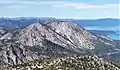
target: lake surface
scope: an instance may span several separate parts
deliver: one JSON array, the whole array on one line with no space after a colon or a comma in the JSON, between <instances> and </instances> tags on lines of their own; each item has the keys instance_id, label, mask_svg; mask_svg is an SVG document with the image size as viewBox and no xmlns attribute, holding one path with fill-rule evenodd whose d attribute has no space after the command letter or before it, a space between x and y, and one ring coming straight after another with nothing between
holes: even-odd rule
<instances>
[{"instance_id":1,"label":"lake surface","mask_svg":"<svg viewBox=\"0 0 120 70\"><path fill-rule=\"evenodd\" d=\"M116 40L120 40L120 30L119 26L115 26L111 27L113 26L109 27L108 25L108 27L94 26L83 26L85 29L90 30L94 30L93 34L94 33L99 33L107 36L108 37L109 37Z\"/></svg>"}]
</instances>

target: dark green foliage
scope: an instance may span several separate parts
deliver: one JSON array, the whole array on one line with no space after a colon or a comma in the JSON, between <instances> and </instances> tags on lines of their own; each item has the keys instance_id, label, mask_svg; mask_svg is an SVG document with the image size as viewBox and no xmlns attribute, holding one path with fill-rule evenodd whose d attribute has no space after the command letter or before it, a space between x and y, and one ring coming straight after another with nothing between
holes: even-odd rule
<instances>
[{"instance_id":1,"label":"dark green foliage","mask_svg":"<svg viewBox=\"0 0 120 70\"><path fill-rule=\"evenodd\" d=\"M110 62L108 62L101 58L95 55L89 56L90 55L86 55L82 56L71 56L67 57L55 58L50 58L46 59L48 58L42 59L31 61L29 61L25 63L20 65L12 66L12 70L13 68L17 69L20 68L22 70L30 70L28 69L33 70L60 70L58 69L63 70L109 70L107 69L114 70L119 70L118 66ZM10 70L10 68L6 68L9 70Z\"/></svg>"},{"instance_id":2,"label":"dark green foliage","mask_svg":"<svg viewBox=\"0 0 120 70\"><path fill-rule=\"evenodd\" d=\"M2 51L4 49L5 45L0 45L0 51Z\"/></svg>"}]
</instances>

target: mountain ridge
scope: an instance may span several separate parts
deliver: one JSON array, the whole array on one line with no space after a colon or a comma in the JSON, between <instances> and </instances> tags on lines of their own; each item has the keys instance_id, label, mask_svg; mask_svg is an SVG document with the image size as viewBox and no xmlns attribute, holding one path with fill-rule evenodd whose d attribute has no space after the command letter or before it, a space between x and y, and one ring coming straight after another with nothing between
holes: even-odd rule
<instances>
[{"instance_id":1,"label":"mountain ridge","mask_svg":"<svg viewBox=\"0 0 120 70\"><path fill-rule=\"evenodd\" d=\"M77 24L72 22L67 21L63 21L53 20L55 21L51 20L53 21L47 21L44 23L35 23L28 26L24 28L17 31L13 31L13 32L7 35L5 33L4 37L2 37L1 42L3 45L2 51L0 51L0 60L2 60L2 62L0 65L3 65L2 67L4 67L3 63L4 64L5 63L13 65L20 64L25 62L29 60L31 61L37 59L41 58L42 57L47 57L56 56L60 55L60 56L64 55L65 56L73 54L91 54L102 55L109 59L111 59L111 55L107 55L110 53L115 52L120 52L119 50L120 48L118 48L116 43L114 40L106 38L105 36L97 36L92 34ZM120 58L119 56L118 60ZM6 64L5 66L7 66Z\"/></svg>"}]
</instances>

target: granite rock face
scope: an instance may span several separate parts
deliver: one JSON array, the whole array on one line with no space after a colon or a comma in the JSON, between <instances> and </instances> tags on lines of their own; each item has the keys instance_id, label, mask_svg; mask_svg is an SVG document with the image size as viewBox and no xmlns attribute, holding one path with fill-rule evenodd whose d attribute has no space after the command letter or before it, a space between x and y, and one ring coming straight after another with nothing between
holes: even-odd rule
<instances>
[{"instance_id":1,"label":"granite rock face","mask_svg":"<svg viewBox=\"0 0 120 70\"><path fill-rule=\"evenodd\" d=\"M0 48L0 65L1 67L5 67L9 65L13 65L25 63L27 61L31 61L37 59L50 57L54 57L65 56L75 54L91 54L102 55L106 57L107 58L111 59L111 54L113 55L117 53L120 53L119 45L113 40L104 36L98 35L94 35L89 32L77 24L73 23L69 21L57 21L53 20L51 21L47 21L44 23L35 23L28 26L22 29L17 30L12 32L8 32L2 35L0 38L1 43ZM119 55L118 57L120 58Z\"/></svg>"}]
</instances>

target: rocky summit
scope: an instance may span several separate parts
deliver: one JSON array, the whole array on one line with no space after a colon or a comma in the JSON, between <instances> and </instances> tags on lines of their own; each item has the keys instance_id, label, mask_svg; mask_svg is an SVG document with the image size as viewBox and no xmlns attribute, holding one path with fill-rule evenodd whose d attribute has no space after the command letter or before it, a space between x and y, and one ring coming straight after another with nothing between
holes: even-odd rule
<instances>
[{"instance_id":1,"label":"rocky summit","mask_svg":"<svg viewBox=\"0 0 120 70\"><path fill-rule=\"evenodd\" d=\"M0 67L2 68L7 67L11 65L17 65L26 63L28 61L32 61L37 60L43 58L66 56L78 54L87 54L92 55L90 54L100 55L107 59L114 60L120 60L120 46L118 45L119 41L115 41L109 38L102 35L99 35L93 34L89 32L77 24L69 21L63 21L53 20L49 20L51 21L47 21L44 23L35 23L28 26L24 28L9 32L5 32L4 34L0 34L0 44L1 42L0 49ZM0 27L0 31L1 33L1 29Z\"/></svg>"}]
</instances>

